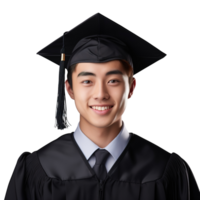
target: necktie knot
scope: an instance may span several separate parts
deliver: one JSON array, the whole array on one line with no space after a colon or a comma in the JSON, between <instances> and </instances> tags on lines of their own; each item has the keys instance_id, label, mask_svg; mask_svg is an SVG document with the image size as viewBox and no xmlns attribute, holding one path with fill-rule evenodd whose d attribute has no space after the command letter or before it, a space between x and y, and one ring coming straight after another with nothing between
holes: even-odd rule
<instances>
[{"instance_id":1,"label":"necktie knot","mask_svg":"<svg viewBox=\"0 0 200 200\"><path fill-rule=\"evenodd\" d=\"M101 164L105 165L105 163L107 159L110 154L106 149L98 149L97 152L96 150L94 154L96 158L96 163L94 164L100 165Z\"/></svg>"},{"instance_id":2,"label":"necktie knot","mask_svg":"<svg viewBox=\"0 0 200 200\"><path fill-rule=\"evenodd\" d=\"M97 149L99 150L95 151L94 155L96 158L96 162L93 168L97 176L100 180L104 180L107 174L107 171L105 167L105 163L110 154L107 150L103 149Z\"/></svg>"}]
</instances>

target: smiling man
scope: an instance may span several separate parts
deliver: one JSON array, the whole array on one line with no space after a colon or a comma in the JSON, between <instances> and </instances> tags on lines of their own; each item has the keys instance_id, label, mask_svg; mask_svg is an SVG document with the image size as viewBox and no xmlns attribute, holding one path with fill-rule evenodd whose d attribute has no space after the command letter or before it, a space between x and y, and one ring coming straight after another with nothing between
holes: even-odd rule
<instances>
[{"instance_id":1,"label":"smiling man","mask_svg":"<svg viewBox=\"0 0 200 200\"><path fill-rule=\"evenodd\" d=\"M74 66L72 66L74 71L72 75L72 85L69 84L68 80L66 80L66 88L71 98L74 99L75 103L77 109L80 114L80 128L84 134L100 147L103 148L107 146L118 134L122 126L122 115L126 107L128 98L130 98L132 94L136 84L136 80L132 76L132 68L127 64L123 61L117 60L107 62L103 63L79 63Z\"/></svg>"},{"instance_id":2,"label":"smiling man","mask_svg":"<svg viewBox=\"0 0 200 200\"><path fill-rule=\"evenodd\" d=\"M56 119L56 125L60 130L69 127L66 112L65 87L70 97L74 100L77 109L80 114L80 120L74 132L65 134L32 153L28 152L22 153L18 159L7 189L5 200L84 200L192 200L200 200L200 192L191 169L185 160L175 153L171 153L138 135L128 131L122 119L122 115L126 108L128 99L130 99L136 86L136 79L132 76L144 69L167 55L162 52L147 42L101 14L97 13L53 42L37 53L60 66ZM67 69L67 80L65 80L65 69Z\"/></svg>"}]
</instances>

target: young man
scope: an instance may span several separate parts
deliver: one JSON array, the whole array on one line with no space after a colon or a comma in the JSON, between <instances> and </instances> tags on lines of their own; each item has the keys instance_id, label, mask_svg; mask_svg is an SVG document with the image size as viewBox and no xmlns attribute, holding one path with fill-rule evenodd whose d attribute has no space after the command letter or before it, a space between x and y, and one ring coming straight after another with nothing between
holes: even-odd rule
<instances>
[{"instance_id":1,"label":"young man","mask_svg":"<svg viewBox=\"0 0 200 200\"><path fill-rule=\"evenodd\" d=\"M79 121L80 130L91 140L100 147L103 148L107 146L118 134L122 127L122 115L126 107L128 98L130 98L132 94L135 87L136 81L132 76L132 68L127 64L118 60L108 61L110 62L100 63L80 63L76 64L74 72L72 74L72 83L71 87L67 79L66 82L66 88L71 98L74 99L75 103L77 109L80 114L80 123ZM126 137L130 136L128 133Z\"/></svg>"},{"instance_id":2,"label":"young man","mask_svg":"<svg viewBox=\"0 0 200 200\"><path fill-rule=\"evenodd\" d=\"M58 64L60 56L58 49L63 45L60 66L56 121L58 129L62 129L68 127L66 114L65 95L65 86L68 93L75 103L76 107L80 114L80 120L76 130L71 133L65 134L36 151L22 153L17 162L6 193L5 200L25 200L54 199L59 200L63 199L90 200L99 199L112 200L159 200L196 200L200 199L200 192L192 172L187 162L177 154L168 152L138 135L128 132L121 118L126 107L127 101L132 95L137 82L133 75L165 56L165 54L137 36L102 15L98 13L93 16L58 39L37 53ZM65 67L68 71L67 80L64 81Z\"/></svg>"}]
</instances>

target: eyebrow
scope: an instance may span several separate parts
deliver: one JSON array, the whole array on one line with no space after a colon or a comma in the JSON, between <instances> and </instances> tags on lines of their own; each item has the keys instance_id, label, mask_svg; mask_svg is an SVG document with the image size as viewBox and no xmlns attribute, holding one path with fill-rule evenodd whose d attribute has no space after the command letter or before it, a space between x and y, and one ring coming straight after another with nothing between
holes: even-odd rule
<instances>
[{"instance_id":1,"label":"eyebrow","mask_svg":"<svg viewBox=\"0 0 200 200\"><path fill-rule=\"evenodd\" d=\"M91 72L83 71L84 72L80 72L77 76L77 77L82 76L87 76L91 75L92 76L97 76L95 74ZM107 71L106 76L109 75L114 74L118 74L123 75L123 73L119 70L113 70L108 72Z\"/></svg>"}]
</instances>

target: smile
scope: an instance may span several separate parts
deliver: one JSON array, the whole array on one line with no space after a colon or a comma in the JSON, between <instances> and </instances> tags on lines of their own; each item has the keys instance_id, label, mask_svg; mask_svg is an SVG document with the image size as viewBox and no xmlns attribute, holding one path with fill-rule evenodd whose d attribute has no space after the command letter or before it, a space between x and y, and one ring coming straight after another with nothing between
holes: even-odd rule
<instances>
[{"instance_id":1,"label":"smile","mask_svg":"<svg viewBox=\"0 0 200 200\"><path fill-rule=\"evenodd\" d=\"M100 106L102 107L98 106L88 106L96 113L102 115L106 114L111 111L111 110L113 106Z\"/></svg>"},{"instance_id":2,"label":"smile","mask_svg":"<svg viewBox=\"0 0 200 200\"><path fill-rule=\"evenodd\" d=\"M102 106L104 107L96 106L89 106L93 109L98 110L106 110L112 108L114 106Z\"/></svg>"}]
</instances>

